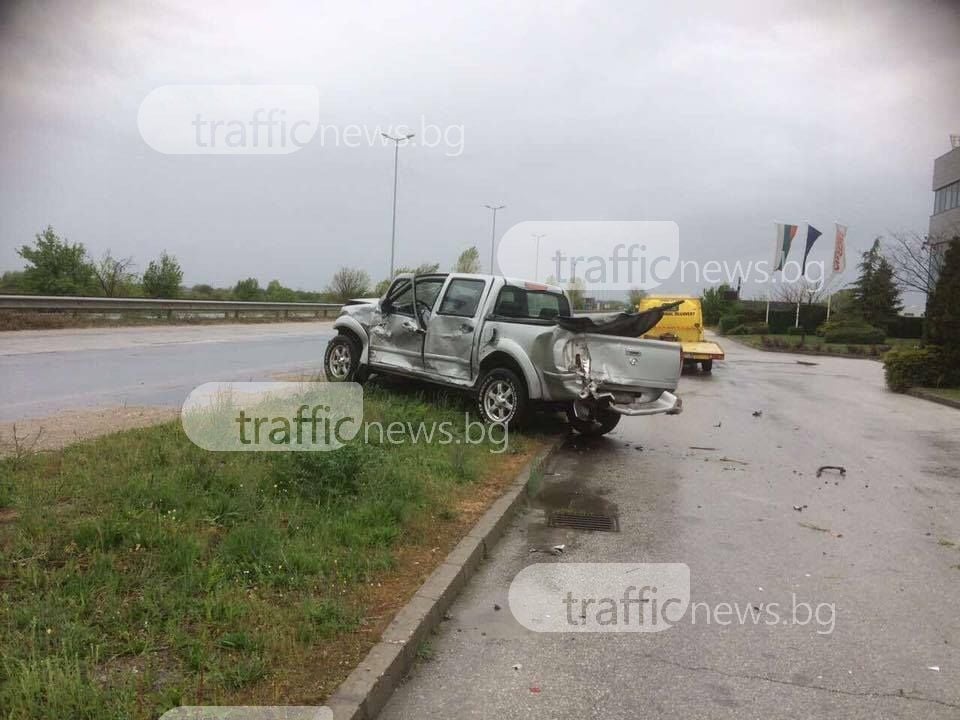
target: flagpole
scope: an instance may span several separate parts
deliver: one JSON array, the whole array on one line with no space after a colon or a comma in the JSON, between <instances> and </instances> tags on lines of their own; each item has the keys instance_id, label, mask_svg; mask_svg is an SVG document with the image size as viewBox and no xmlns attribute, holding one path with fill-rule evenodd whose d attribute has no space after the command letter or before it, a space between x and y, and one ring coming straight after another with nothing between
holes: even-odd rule
<instances>
[{"instance_id":1,"label":"flagpole","mask_svg":"<svg viewBox=\"0 0 960 720\"><path fill-rule=\"evenodd\" d=\"M797 302L796 315L795 328L799 327L800 302L800 300L799 299Z\"/></svg>"},{"instance_id":2,"label":"flagpole","mask_svg":"<svg viewBox=\"0 0 960 720\"><path fill-rule=\"evenodd\" d=\"M829 296L828 294L828 299L826 315L826 321L828 321L830 316L831 308L832 294L830 294Z\"/></svg>"},{"instance_id":3,"label":"flagpole","mask_svg":"<svg viewBox=\"0 0 960 720\"><path fill-rule=\"evenodd\" d=\"M769 321L770 305L769 296L766 301L766 310L765 323L769 328Z\"/></svg>"}]
</instances>

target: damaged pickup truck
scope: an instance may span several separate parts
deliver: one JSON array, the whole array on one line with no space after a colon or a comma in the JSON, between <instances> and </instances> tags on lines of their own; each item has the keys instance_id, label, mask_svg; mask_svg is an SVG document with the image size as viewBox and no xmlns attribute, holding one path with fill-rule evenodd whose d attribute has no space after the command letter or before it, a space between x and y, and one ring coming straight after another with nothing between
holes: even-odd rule
<instances>
[{"instance_id":1,"label":"damaged pickup truck","mask_svg":"<svg viewBox=\"0 0 960 720\"><path fill-rule=\"evenodd\" d=\"M599 435L610 432L624 415L677 414L682 402L675 394L683 363L679 344L638 338L656 323L670 305L641 312L598 316L572 316L568 299L560 287L489 275L439 274L398 275L382 298L349 301L333 325L339 334L329 342L323 363L328 380L362 382L371 374L386 374L423 380L472 392L480 414L488 423L519 423L534 403L564 410L574 428L582 434Z\"/></svg>"}]
</instances>

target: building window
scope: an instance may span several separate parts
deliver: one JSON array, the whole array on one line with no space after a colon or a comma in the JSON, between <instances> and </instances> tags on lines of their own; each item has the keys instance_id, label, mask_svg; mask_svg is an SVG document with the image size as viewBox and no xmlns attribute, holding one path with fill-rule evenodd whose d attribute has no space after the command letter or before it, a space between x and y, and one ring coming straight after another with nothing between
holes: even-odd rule
<instances>
[{"instance_id":1,"label":"building window","mask_svg":"<svg viewBox=\"0 0 960 720\"><path fill-rule=\"evenodd\" d=\"M960 207L960 180L935 191L934 214L938 214L955 208Z\"/></svg>"}]
</instances>

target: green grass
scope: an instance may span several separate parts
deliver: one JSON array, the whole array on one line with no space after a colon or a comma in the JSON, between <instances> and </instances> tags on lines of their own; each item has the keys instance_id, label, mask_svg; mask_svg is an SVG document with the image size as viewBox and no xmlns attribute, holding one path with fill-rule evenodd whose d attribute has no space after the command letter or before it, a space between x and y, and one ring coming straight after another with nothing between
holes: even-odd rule
<instances>
[{"instance_id":1,"label":"green grass","mask_svg":"<svg viewBox=\"0 0 960 720\"><path fill-rule=\"evenodd\" d=\"M944 398L960 402L960 388L922 388L924 392Z\"/></svg>"},{"instance_id":2,"label":"green grass","mask_svg":"<svg viewBox=\"0 0 960 720\"><path fill-rule=\"evenodd\" d=\"M781 334L769 334L767 335L730 335L725 337L762 350L774 350L813 351L855 356L871 356L878 357L892 347L911 347L919 344L918 340L913 339L887 338L882 345L858 344L830 344L823 342L823 338L815 335L800 336Z\"/></svg>"},{"instance_id":3,"label":"green grass","mask_svg":"<svg viewBox=\"0 0 960 720\"><path fill-rule=\"evenodd\" d=\"M0 585L0 716L5 720L32 718L110 719L151 718L178 704L217 704L281 674L309 650L356 631L362 620L362 589L395 566L397 548L418 542L418 526L457 516L451 498L475 479L523 448L524 438L512 436L510 451L498 456L482 445L349 445L331 453L208 453L191 444L176 423L109 436L55 453L0 462ZM463 422L463 407L457 400L373 390L366 392L365 419Z\"/></svg>"}]
</instances>

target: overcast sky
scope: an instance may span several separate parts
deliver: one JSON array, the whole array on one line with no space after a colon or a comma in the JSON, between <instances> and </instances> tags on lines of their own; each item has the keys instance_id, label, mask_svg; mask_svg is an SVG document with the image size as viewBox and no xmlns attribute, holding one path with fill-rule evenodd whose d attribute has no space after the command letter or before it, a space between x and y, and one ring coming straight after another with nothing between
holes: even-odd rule
<instances>
[{"instance_id":1,"label":"overcast sky","mask_svg":"<svg viewBox=\"0 0 960 720\"><path fill-rule=\"evenodd\" d=\"M313 85L319 90L322 125L462 127L462 152L414 145L400 149L398 264L438 261L446 269L469 244L489 255L490 215L483 203L504 203L497 232L523 220L673 220L679 223L682 259L770 259L774 222L811 222L825 232L812 257L826 260L832 249L833 220L848 223L851 249L865 249L875 235L894 230L926 231L932 204L932 161L949 150L948 134L960 132L960 3L899 2L614 3L610 2L477 3L107 2L74 1L3 4L0 36L0 270L22 266L15 250L48 224L96 254L134 255L141 269L164 248L180 258L187 284L231 285L247 275L306 289L322 289L338 265L362 266L376 281L388 272L393 172L392 147L338 147L316 140L294 154L259 156L183 156L158 154L138 134L137 108L152 89L173 83L273 83ZM666 289L696 291L674 280Z\"/></svg>"}]
</instances>

